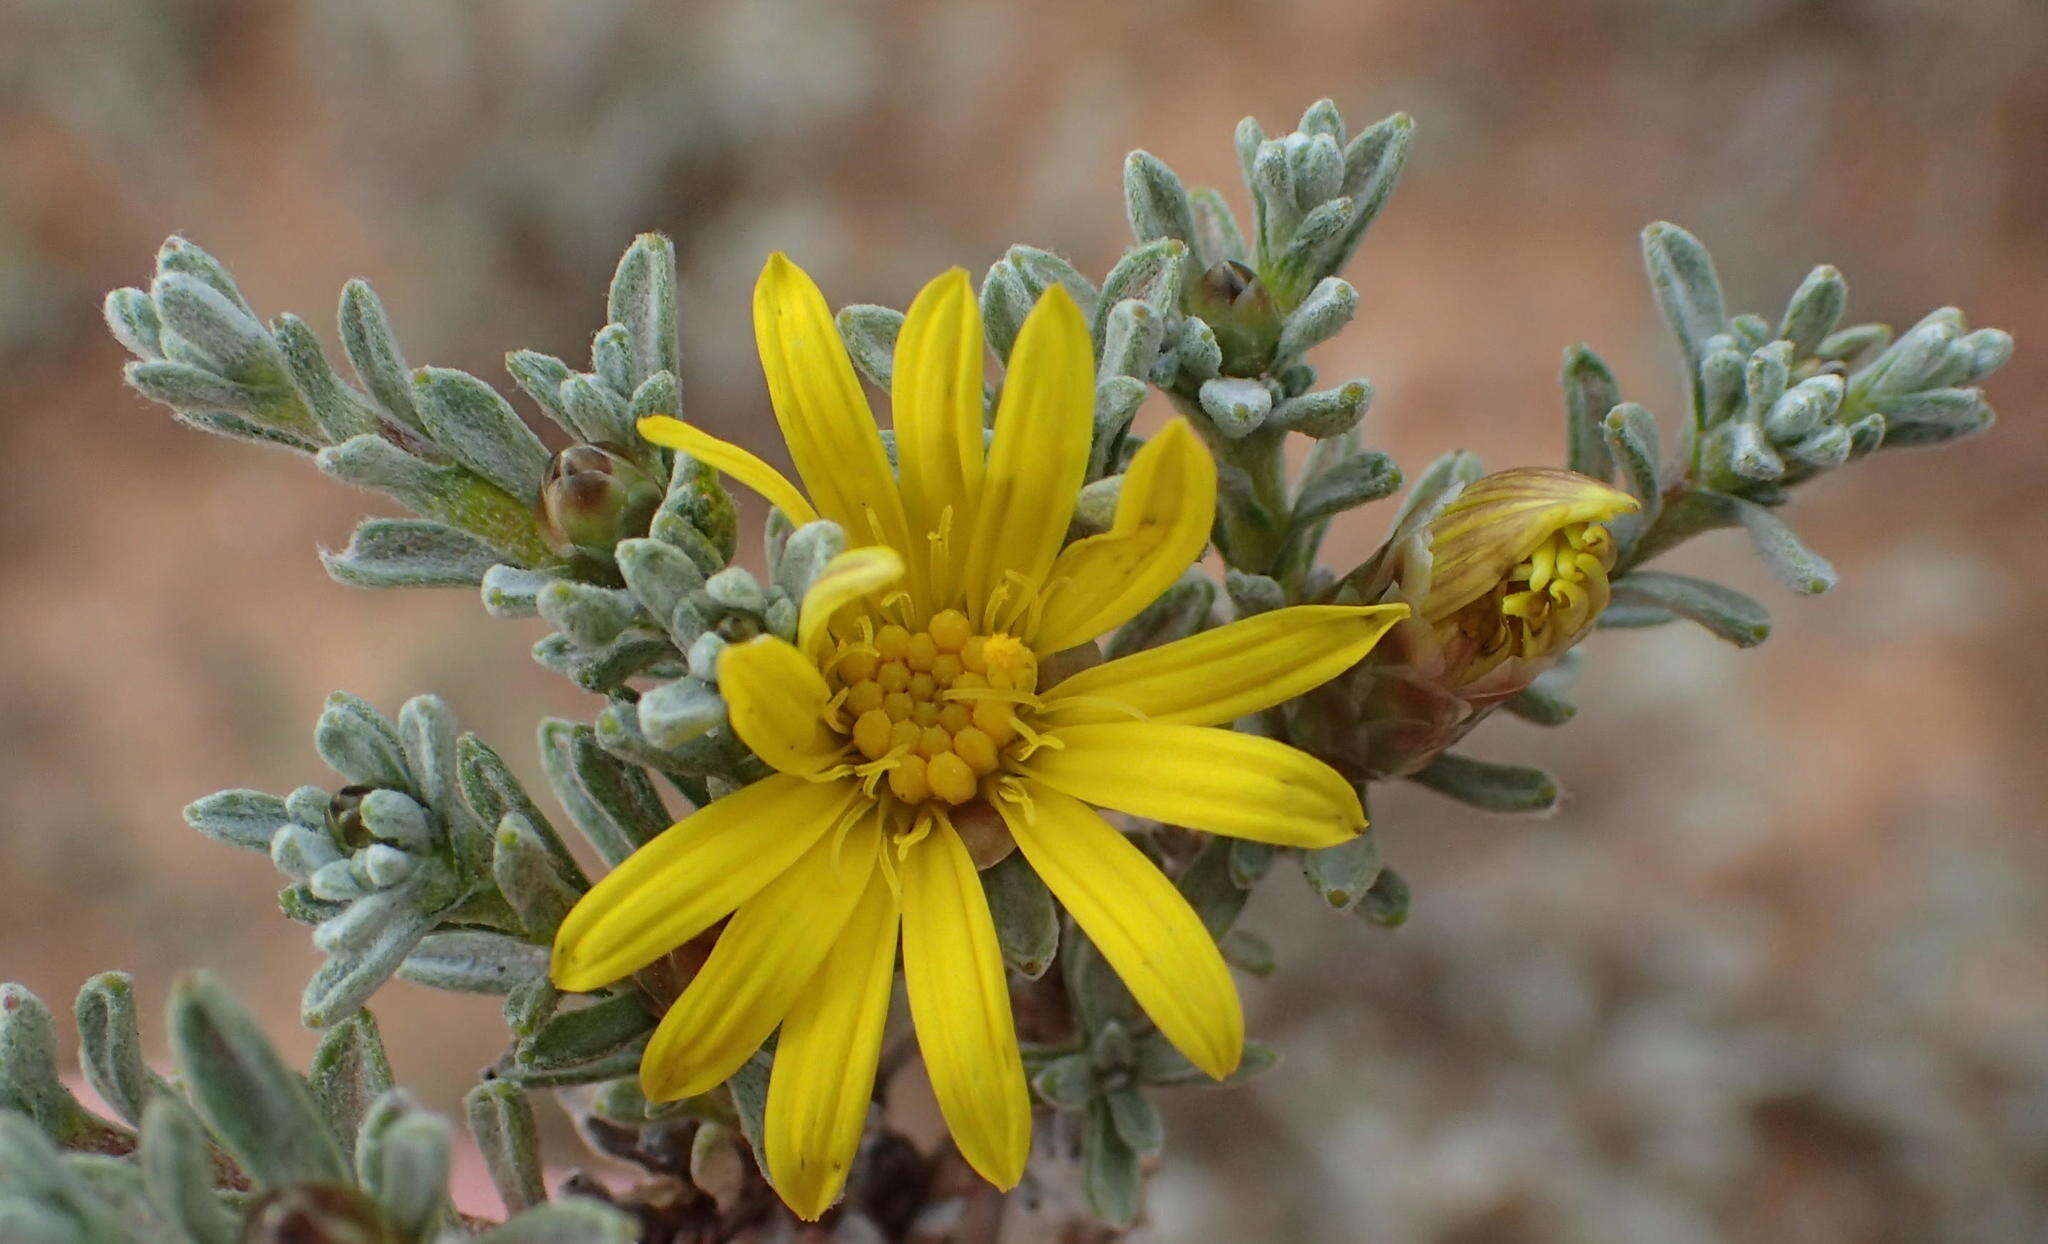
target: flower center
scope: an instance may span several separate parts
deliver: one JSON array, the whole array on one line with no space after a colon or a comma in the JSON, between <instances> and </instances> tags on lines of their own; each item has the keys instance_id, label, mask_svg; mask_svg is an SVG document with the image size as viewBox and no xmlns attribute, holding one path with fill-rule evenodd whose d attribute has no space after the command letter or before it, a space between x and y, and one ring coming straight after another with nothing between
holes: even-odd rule
<instances>
[{"instance_id":1,"label":"flower center","mask_svg":"<svg viewBox=\"0 0 2048 1244\"><path fill-rule=\"evenodd\" d=\"M1609 598L1608 576L1618 553L1608 528L1596 521L1566 525L1545 539L1523 562L1512 568L1493 590L1452 616L1449 624L1477 644L1479 663L1472 675L1510 657L1541 658L1574 641L1605 607Z\"/></svg>"},{"instance_id":2,"label":"flower center","mask_svg":"<svg viewBox=\"0 0 2048 1244\"><path fill-rule=\"evenodd\" d=\"M957 806L984 794L984 784L1036 737L1018 711L1035 701L1038 673L1035 656L1021 640L1007 633L978 634L962 611L947 609L933 616L922 631L887 622L860 638L842 640L826 666L840 709L836 723L864 758L884 774L892 795L910 805L936 800Z\"/></svg>"}]
</instances>

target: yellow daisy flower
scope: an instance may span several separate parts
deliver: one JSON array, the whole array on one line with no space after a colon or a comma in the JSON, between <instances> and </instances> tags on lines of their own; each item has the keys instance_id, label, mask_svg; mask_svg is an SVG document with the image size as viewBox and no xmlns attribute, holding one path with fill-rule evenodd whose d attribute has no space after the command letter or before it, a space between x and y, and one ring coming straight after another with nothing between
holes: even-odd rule
<instances>
[{"instance_id":1,"label":"yellow daisy flower","mask_svg":"<svg viewBox=\"0 0 2048 1244\"><path fill-rule=\"evenodd\" d=\"M1210 1076L1229 1075L1243 1050L1241 1006L1219 949L1173 884L1093 806L1218 833L1310 849L1346 840L1366 827L1356 790L1331 768L1277 741L1213 727L1294 697L1359 661L1405 607L1290 607L1042 683L1048 657L1091 641L1148 605L1202 553L1214 518L1216 467L1189 427L1177 421L1142 448L1128 469L1111 529L1063 548L1091 442L1094 371L1088 328L1069 294L1048 291L1020 331L984 452L982 322L964 271L939 276L913 302L896 347L892 402L899 470L890 462L825 300L811 279L778 253L755 290L755 328L773 407L808 497L757 457L668 417L642 421L643 436L695 456L758 491L799 524L823 516L866 545L836 557L804 599L796 644L766 636L726 649L717 673L735 731L777 773L704 807L641 848L586 895L559 928L551 974L562 989L590 991L635 971L730 916L705 964L651 1037L640 1072L647 1096L664 1101L704 1093L726 1080L780 1027L766 1110L764 1148L769 1178L798 1215L818 1218L841 1191L868 1111L899 946L913 1022L938 1103L964 1157L1004 1189L1019 1181L1029 1151L1031 1111L995 928L955 811L986 804L1168 1039Z\"/></svg>"}]
</instances>

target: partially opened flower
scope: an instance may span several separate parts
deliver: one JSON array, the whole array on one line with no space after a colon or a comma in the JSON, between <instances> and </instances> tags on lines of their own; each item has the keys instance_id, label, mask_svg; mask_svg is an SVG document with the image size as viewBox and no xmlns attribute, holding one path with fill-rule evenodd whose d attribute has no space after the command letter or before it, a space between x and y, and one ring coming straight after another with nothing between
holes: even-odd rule
<instances>
[{"instance_id":1,"label":"partially opened flower","mask_svg":"<svg viewBox=\"0 0 2048 1244\"><path fill-rule=\"evenodd\" d=\"M1406 517L1377 558L1359 577L1361 598L1409 605L1413 613L1356 669L1315 693L1316 712L1303 716L1316 733L1314 748L1357 780L1373 780L1412 773L1425 766L1497 706L1520 692L1588 633L1609 602L1609 577L1618 553L1608 522L1639 507L1633 496L1567 469L1511 468L1475 480L1434 511L1424 506Z\"/></svg>"},{"instance_id":2,"label":"partially opened flower","mask_svg":"<svg viewBox=\"0 0 2048 1244\"><path fill-rule=\"evenodd\" d=\"M1242 1055L1242 1014L1217 946L1170 880L1090 806L1293 847L1327 847L1366 825L1355 789L1334 770L1276 741L1213 727L1294 697L1358 661L1406 607L1307 606L1268 613L1042 684L1048 658L1122 624L1158 596L1204 549L1214 514L1216 467L1192 432L1177 421L1143 447L1129 466L1111 530L1062 548L1089 455L1094 384L1090 335L1072 298L1056 287L1033 310L1015 344L986 452L983 427L983 332L973 291L959 269L932 281L911 307L897 343L892 398L898 470L891 463L820 291L800 270L777 254L757 285L754 322L774 410L808 496L752 455L670 418L644 420L643 435L718 466L802 523L822 515L864 544L837 557L805 597L795 644L766 636L727 649L717 672L735 730L777 773L701 809L644 847L588 893L559 928L552 974L562 988L591 990L636 970L731 915L701 971L662 1021L642 1060L642 1087L656 1100L698 1095L723 1082L780 1026L766 1112L765 1159L777 1191L803 1217L820 1216L842 1188L867 1114L900 941L912 1018L939 1104L964 1157L1003 1188L1019 1180L1029 1148L1030 1108L994 925L956 815L992 806L1020 849L1171 1042L1210 1076L1227 1076Z\"/></svg>"}]
</instances>

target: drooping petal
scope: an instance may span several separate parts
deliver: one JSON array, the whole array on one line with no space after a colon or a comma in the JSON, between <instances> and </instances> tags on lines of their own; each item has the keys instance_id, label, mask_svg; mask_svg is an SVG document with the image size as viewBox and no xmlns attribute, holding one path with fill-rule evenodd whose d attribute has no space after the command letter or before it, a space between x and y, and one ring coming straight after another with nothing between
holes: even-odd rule
<instances>
[{"instance_id":1,"label":"drooping petal","mask_svg":"<svg viewBox=\"0 0 2048 1244\"><path fill-rule=\"evenodd\" d=\"M974 507L983 476L983 380L985 345L979 306L964 270L955 267L928 284L909 308L895 347L892 392L892 412L904 505L913 541L946 533L930 558L934 600L949 601L958 585L960 554L972 529Z\"/></svg>"},{"instance_id":2,"label":"drooping petal","mask_svg":"<svg viewBox=\"0 0 2048 1244\"><path fill-rule=\"evenodd\" d=\"M1297 606L1259 614L1078 672L1046 692L1045 719L1054 724L1129 721L1135 713L1152 722L1205 726L1225 723L1303 694L1354 665L1408 612L1405 605L1379 606Z\"/></svg>"},{"instance_id":3,"label":"drooping petal","mask_svg":"<svg viewBox=\"0 0 2048 1244\"><path fill-rule=\"evenodd\" d=\"M771 1076L764 1125L764 1145L769 1173L779 1194L801 1218L817 1220L839 1195L856 1154L870 1102L894 979L898 931L898 902L881 869L875 869L866 890L824 962L784 1019Z\"/></svg>"},{"instance_id":4,"label":"drooping petal","mask_svg":"<svg viewBox=\"0 0 2048 1244\"><path fill-rule=\"evenodd\" d=\"M788 642L766 635L725 648L718 661L718 681L734 731L761 759L782 773L815 778L841 760L846 748L845 737L826 726L824 715L831 692L816 664Z\"/></svg>"},{"instance_id":5,"label":"drooping petal","mask_svg":"<svg viewBox=\"0 0 2048 1244\"><path fill-rule=\"evenodd\" d=\"M1043 295L1018 334L998 405L989 457L967 555L964 583L970 615L986 623L992 599L999 591L1005 604L996 617L1002 625L1033 602L1060 548L1085 471L1091 438L1094 389L1092 348L1086 323L1070 294L1056 285Z\"/></svg>"},{"instance_id":6,"label":"drooping petal","mask_svg":"<svg viewBox=\"0 0 2048 1244\"><path fill-rule=\"evenodd\" d=\"M1321 848L1349 840L1366 827L1358 793L1340 774L1319 760L1275 740L1217 728L1146 722L1061 726L1050 733L1061 745L1035 751L1023 767L1030 778L1088 803L1189 828L1285 846Z\"/></svg>"},{"instance_id":7,"label":"drooping petal","mask_svg":"<svg viewBox=\"0 0 2048 1244\"><path fill-rule=\"evenodd\" d=\"M757 492L799 526L817 520L816 512L795 486L773 467L744 448L716 438L670 416L651 416L639 420L636 426L642 437L655 444L686 453Z\"/></svg>"},{"instance_id":8,"label":"drooping petal","mask_svg":"<svg viewBox=\"0 0 2048 1244\"><path fill-rule=\"evenodd\" d=\"M1236 1069L1243 1050L1244 1024L1237 991L1216 943L1181 893L1138 848L1086 804L1059 792L1034 783L1029 808L998 801L998 807L1026 859L1116 971L1164 1036L1205 1073L1220 1080Z\"/></svg>"},{"instance_id":9,"label":"drooping petal","mask_svg":"<svg viewBox=\"0 0 2048 1244\"><path fill-rule=\"evenodd\" d=\"M843 930L877 866L880 828L872 812L853 823L842 842L829 837L813 843L803 857L741 907L722 933L702 969L660 1022L643 1056L640 1075L643 1092L652 1100L674 1100L706 1092L731 1076L779 1025L814 978Z\"/></svg>"},{"instance_id":10,"label":"drooping petal","mask_svg":"<svg viewBox=\"0 0 2048 1244\"><path fill-rule=\"evenodd\" d=\"M832 558L804 595L799 624L798 647L815 662L821 662L828 654L831 643L830 623L842 608L901 580L905 567L901 556L893 549L878 544L846 550Z\"/></svg>"},{"instance_id":11,"label":"drooping petal","mask_svg":"<svg viewBox=\"0 0 2048 1244\"><path fill-rule=\"evenodd\" d=\"M914 566L922 550L910 541L897 488L870 411L828 305L815 283L779 251L770 257L758 281L754 299L754 330L773 408L796 468L820 514L842 525L852 543L881 542L896 548Z\"/></svg>"},{"instance_id":12,"label":"drooping petal","mask_svg":"<svg viewBox=\"0 0 2048 1244\"><path fill-rule=\"evenodd\" d=\"M984 891L967 850L951 827L941 825L910 849L902 864L904 971L911 1013L925 1064L944 1118L964 1157L977 1173L1006 1190L1020 1180L1030 1145L1031 1108L1014 1029L1005 970Z\"/></svg>"},{"instance_id":13,"label":"drooping petal","mask_svg":"<svg viewBox=\"0 0 2048 1244\"><path fill-rule=\"evenodd\" d=\"M1087 642L1130 619L1159 596L1199 555L1209 539L1218 491L1215 461L1185 420L1176 419L1138 451L1126 473L1111 530L1079 541L1060 552L1047 578L1046 602L1035 631L1027 637L1040 652L1049 653Z\"/></svg>"},{"instance_id":14,"label":"drooping petal","mask_svg":"<svg viewBox=\"0 0 2048 1244\"><path fill-rule=\"evenodd\" d=\"M557 930L550 975L559 989L589 991L629 974L699 934L751 898L791 867L842 815L859 793L857 781L819 783L779 773L710 803L644 845L598 883L574 907Z\"/></svg>"}]
</instances>

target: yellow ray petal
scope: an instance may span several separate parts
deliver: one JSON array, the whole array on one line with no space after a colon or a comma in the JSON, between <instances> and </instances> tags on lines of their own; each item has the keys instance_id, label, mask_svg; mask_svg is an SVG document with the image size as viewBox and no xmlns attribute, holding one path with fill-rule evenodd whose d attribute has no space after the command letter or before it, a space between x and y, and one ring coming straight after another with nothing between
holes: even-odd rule
<instances>
[{"instance_id":1,"label":"yellow ray petal","mask_svg":"<svg viewBox=\"0 0 2048 1244\"><path fill-rule=\"evenodd\" d=\"M964 1158L982 1176L1004 1190L1014 1186L1021 1177L1030 1146L1031 1108L1014 1029L1005 970L984 891L966 849L950 826L942 824L911 848L902 864L904 972L912 1017L925 1064L943 1115Z\"/></svg>"},{"instance_id":2,"label":"yellow ray petal","mask_svg":"<svg viewBox=\"0 0 2048 1244\"><path fill-rule=\"evenodd\" d=\"M1330 766L1276 740L1216 728L1146 722L1063 726L1051 732L1062 746L1036 751L1024 767L1029 777L1083 801L1138 816L1219 834L1287 846L1321 848L1349 840L1366 827L1362 806L1354 788Z\"/></svg>"},{"instance_id":3,"label":"yellow ray petal","mask_svg":"<svg viewBox=\"0 0 2048 1244\"><path fill-rule=\"evenodd\" d=\"M800 860L741 907L722 933L702 969L658 1025L641 1062L642 1091L652 1100L674 1100L706 1092L729 1078L755 1051L783 1019L812 980L843 929L876 868L880 841L877 817L868 813L851 827L842 843L831 838L815 842Z\"/></svg>"},{"instance_id":4,"label":"yellow ray petal","mask_svg":"<svg viewBox=\"0 0 2048 1244\"><path fill-rule=\"evenodd\" d=\"M1209 539L1218 491L1215 463L1185 420L1176 419L1138 452L1126 473L1111 530L1074 543L1059 554L1047 578L1046 603L1036 629L1028 638L1040 652L1054 652L1086 642L1127 621L1160 595L1199 555Z\"/></svg>"},{"instance_id":5,"label":"yellow ray petal","mask_svg":"<svg viewBox=\"0 0 2048 1244\"><path fill-rule=\"evenodd\" d=\"M762 760L782 773L814 778L841 760L846 750L846 738L825 725L824 715L831 692L816 664L782 639L766 635L725 648L718 661L718 681L734 731Z\"/></svg>"},{"instance_id":6,"label":"yellow ray petal","mask_svg":"<svg viewBox=\"0 0 2048 1244\"><path fill-rule=\"evenodd\" d=\"M1056 285L1043 295L1018 334L998 405L991 448L966 560L964 583L970 611L978 622L989 619L991 599L1000 591L1007 604L996 616L999 626L1022 611L1035 597L1060 548L1085 471L1092 433L1094 389L1092 348L1087 327L1071 295Z\"/></svg>"},{"instance_id":7,"label":"yellow ray petal","mask_svg":"<svg viewBox=\"0 0 2048 1244\"><path fill-rule=\"evenodd\" d=\"M766 1161L775 1189L798 1215L814 1222L838 1197L858 1148L868 1110L893 985L898 933L898 906L882 870L876 868L861 899L825 961L784 1020L771 1075L764 1125Z\"/></svg>"},{"instance_id":8,"label":"yellow ray petal","mask_svg":"<svg viewBox=\"0 0 2048 1244\"><path fill-rule=\"evenodd\" d=\"M896 551L880 544L845 550L832 559L806 592L799 621L798 647L814 662L822 662L831 648L830 623L841 608L899 581L905 572L902 558Z\"/></svg>"},{"instance_id":9,"label":"yellow ray petal","mask_svg":"<svg viewBox=\"0 0 2048 1244\"><path fill-rule=\"evenodd\" d=\"M958 585L959 554L972 528L974 505L983 477L983 380L985 349L981 315L965 270L954 268L928 284L909 308L894 350L892 410L904 504L912 539L927 539L947 528L948 539L931 560L933 599L950 600Z\"/></svg>"},{"instance_id":10,"label":"yellow ray petal","mask_svg":"<svg viewBox=\"0 0 2048 1244\"><path fill-rule=\"evenodd\" d=\"M923 550L910 542L900 497L873 418L824 297L813 281L779 251L770 257L758 281L754 299L755 333L772 405L797 470L821 515L841 524L853 544L886 543L900 551L914 568Z\"/></svg>"},{"instance_id":11,"label":"yellow ray petal","mask_svg":"<svg viewBox=\"0 0 2048 1244\"><path fill-rule=\"evenodd\" d=\"M657 415L640 419L636 426L641 436L652 443L688 454L758 493L786 515L794 525L817 521L817 513L792 483L771 465L741 447L714 437L690 425L669 416Z\"/></svg>"},{"instance_id":12,"label":"yellow ray petal","mask_svg":"<svg viewBox=\"0 0 2048 1244\"><path fill-rule=\"evenodd\" d=\"M1296 697L1336 676L1363 658L1393 625L1408 615L1405 605L1379 606L1297 606L1260 614L1079 672L1046 692L1046 720L1058 725L1131 720L1118 705L1155 722L1194 725L1218 725Z\"/></svg>"},{"instance_id":13,"label":"yellow ray petal","mask_svg":"<svg viewBox=\"0 0 2048 1244\"><path fill-rule=\"evenodd\" d=\"M1138 848L1082 802L1038 784L1028 809L1002 801L997 805L1026 859L1097 947L1159 1029L1189 1060L1213 1078L1221 1079L1236 1069L1243 1050L1244 1026L1238 994L1216 943L1181 893Z\"/></svg>"},{"instance_id":14,"label":"yellow ray petal","mask_svg":"<svg viewBox=\"0 0 2048 1244\"><path fill-rule=\"evenodd\" d=\"M687 941L736 909L785 871L833 825L859 793L858 782L822 783L776 774L711 803L643 845L587 893L563 920L555 938L551 976L560 989L585 992L623 977Z\"/></svg>"}]
</instances>

